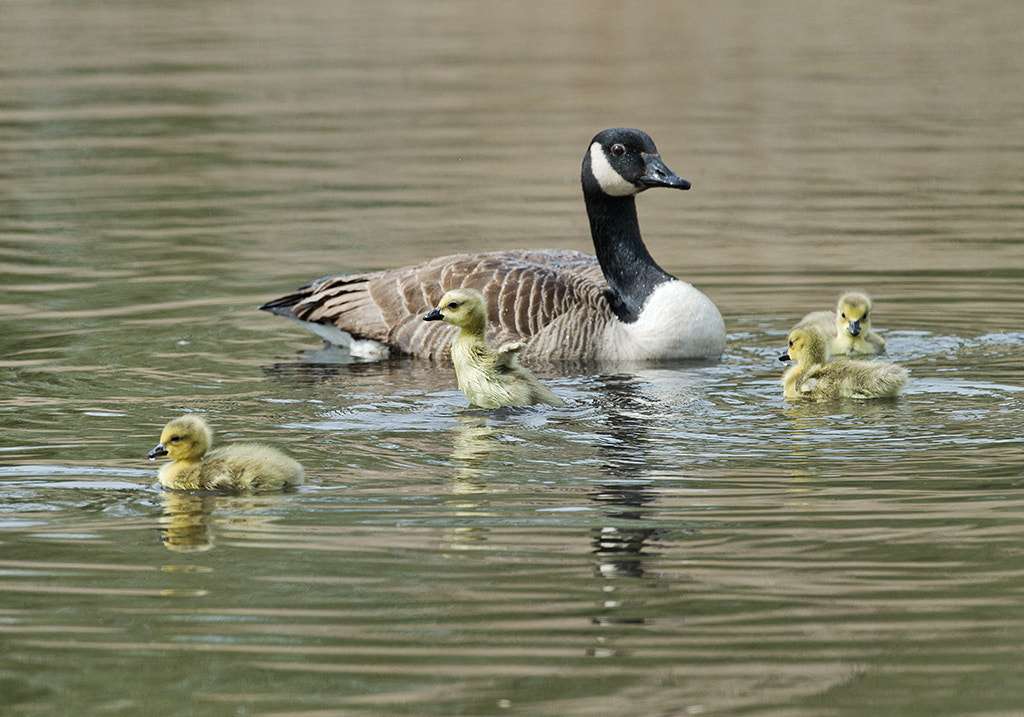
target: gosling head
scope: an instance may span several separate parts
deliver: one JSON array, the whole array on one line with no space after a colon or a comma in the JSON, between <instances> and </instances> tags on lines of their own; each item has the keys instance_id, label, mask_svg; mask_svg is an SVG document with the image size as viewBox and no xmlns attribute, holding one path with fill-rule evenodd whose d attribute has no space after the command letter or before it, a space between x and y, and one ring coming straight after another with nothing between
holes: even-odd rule
<instances>
[{"instance_id":1,"label":"gosling head","mask_svg":"<svg viewBox=\"0 0 1024 717\"><path fill-rule=\"evenodd\" d=\"M148 457L150 461L163 456L167 456L175 460L199 460L209 449L212 442L212 432L205 420L195 414L188 414L173 420L166 425L161 434L158 445L149 452Z\"/></svg>"},{"instance_id":2,"label":"gosling head","mask_svg":"<svg viewBox=\"0 0 1024 717\"><path fill-rule=\"evenodd\" d=\"M487 306L485 297L479 290L467 288L460 288L448 292L443 296L438 305L423 317L425 321L432 321L441 320L470 333L483 336L486 330L487 318Z\"/></svg>"},{"instance_id":3,"label":"gosling head","mask_svg":"<svg viewBox=\"0 0 1024 717\"><path fill-rule=\"evenodd\" d=\"M800 364L809 365L819 363L825 363L827 359L827 341L825 335L817 328L813 326L806 326L797 328L790 332L788 339L788 350L778 357L780 361L795 361Z\"/></svg>"},{"instance_id":4,"label":"gosling head","mask_svg":"<svg viewBox=\"0 0 1024 717\"><path fill-rule=\"evenodd\" d=\"M664 164L651 137L640 130L625 128L615 128L602 131L594 137L584 159L581 177L585 194L601 193L610 196L631 196L652 187L665 187L688 190L691 183L680 177Z\"/></svg>"},{"instance_id":5,"label":"gosling head","mask_svg":"<svg viewBox=\"0 0 1024 717\"><path fill-rule=\"evenodd\" d=\"M850 335L856 337L862 332L870 329L870 320L871 300L866 294L851 292L840 297L837 306L837 316L836 320L837 328L840 332L845 331Z\"/></svg>"}]
</instances>

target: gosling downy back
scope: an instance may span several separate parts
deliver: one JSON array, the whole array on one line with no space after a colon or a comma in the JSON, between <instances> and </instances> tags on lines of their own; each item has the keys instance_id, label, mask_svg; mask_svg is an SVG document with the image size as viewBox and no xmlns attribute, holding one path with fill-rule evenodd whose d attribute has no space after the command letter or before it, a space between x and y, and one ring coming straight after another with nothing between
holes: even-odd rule
<instances>
[{"instance_id":1,"label":"gosling downy back","mask_svg":"<svg viewBox=\"0 0 1024 717\"><path fill-rule=\"evenodd\" d=\"M464 287L479 289L488 301L490 336L498 344L523 343L522 358L529 362L554 361L635 362L655 359L719 357L725 347L725 327L718 309L699 290L665 272L653 261L640 235L634 196L651 187L687 189L691 185L664 165L651 138L640 130L620 128L603 131L594 137L584 158L581 179L596 257L573 251L526 250L444 256L421 264L379 272L327 277L307 284L294 293L266 302L260 309L295 319L328 341L348 348L354 353L386 356L391 351L433 358L446 356L455 330L444 325L423 323L420 319L447 291Z\"/></svg>"},{"instance_id":2,"label":"gosling downy back","mask_svg":"<svg viewBox=\"0 0 1024 717\"><path fill-rule=\"evenodd\" d=\"M522 406L542 403L559 406L565 403L556 396L531 373L519 364L516 355L522 344L515 343L507 344L498 349L492 348L486 336L487 320L487 306L485 296L477 289L461 288L447 292L436 307L423 317L424 321L444 321L460 330L451 345L450 351L460 388L473 405L488 409L506 406Z\"/></svg>"},{"instance_id":3,"label":"gosling downy back","mask_svg":"<svg viewBox=\"0 0 1024 717\"><path fill-rule=\"evenodd\" d=\"M187 414L169 422L163 430L158 445L147 454L150 461L165 455L173 459L161 467L158 477L162 486L171 490L241 492L273 491L302 484L304 480L304 471L298 463L274 448L256 443L235 443L209 453L212 442L212 431L205 420L194 414Z\"/></svg>"},{"instance_id":4,"label":"gosling downy back","mask_svg":"<svg viewBox=\"0 0 1024 717\"><path fill-rule=\"evenodd\" d=\"M827 348L829 356L869 356L884 352L886 348L886 342L872 330L871 323L872 302L868 295L860 292L848 292L839 297L835 312L819 311L808 314L798 323L798 327L812 325L822 331L829 339Z\"/></svg>"},{"instance_id":5,"label":"gosling downy back","mask_svg":"<svg viewBox=\"0 0 1024 717\"><path fill-rule=\"evenodd\" d=\"M801 325L789 333L789 349L778 358L783 361L794 361L799 362L787 368L781 380L784 394L787 398L804 398L816 400L832 400L842 398L887 398L896 396L908 380L906 369L890 362L841 359L827 361L826 337L820 329L812 325Z\"/></svg>"}]
</instances>

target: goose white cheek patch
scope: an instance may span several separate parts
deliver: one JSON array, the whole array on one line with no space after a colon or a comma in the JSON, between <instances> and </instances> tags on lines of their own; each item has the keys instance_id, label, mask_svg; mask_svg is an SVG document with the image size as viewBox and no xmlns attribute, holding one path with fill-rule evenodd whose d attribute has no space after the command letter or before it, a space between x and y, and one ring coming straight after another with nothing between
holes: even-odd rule
<instances>
[{"instance_id":1,"label":"goose white cheek patch","mask_svg":"<svg viewBox=\"0 0 1024 717\"><path fill-rule=\"evenodd\" d=\"M591 170L601 189L608 196L627 196L636 194L639 189L620 175L609 163L602 147L599 143L595 142L590 146Z\"/></svg>"}]
</instances>

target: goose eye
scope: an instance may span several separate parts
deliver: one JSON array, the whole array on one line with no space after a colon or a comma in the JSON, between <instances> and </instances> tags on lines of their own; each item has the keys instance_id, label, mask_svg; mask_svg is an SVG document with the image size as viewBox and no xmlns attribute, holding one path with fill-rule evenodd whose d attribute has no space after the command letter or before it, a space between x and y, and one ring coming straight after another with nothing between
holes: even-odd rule
<instances>
[{"instance_id":1,"label":"goose eye","mask_svg":"<svg viewBox=\"0 0 1024 717\"><path fill-rule=\"evenodd\" d=\"M458 308L458 303L454 301L451 301L446 307L453 310Z\"/></svg>"},{"instance_id":2,"label":"goose eye","mask_svg":"<svg viewBox=\"0 0 1024 717\"><path fill-rule=\"evenodd\" d=\"M788 344L791 348L794 344L794 340L790 339L788 343Z\"/></svg>"},{"instance_id":3,"label":"goose eye","mask_svg":"<svg viewBox=\"0 0 1024 717\"><path fill-rule=\"evenodd\" d=\"M844 320L847 319L847 316L845 312L841 312L841 316Z\"/></svg>"},{"instance_id":4,"label":"goose eye","mask_svg":"<svg viewBox=\"0 0 1024 717\"><path fill-rule=\"evenodd\" d=\"M612 155L616 157L620 157L624 155L626 151L626 149L624 145L620 143L616 143L611 146L610 151Z\"/></svg>"},{"instance_id":5,"label":"goose eye","mask_svg":"<svg viewBox=\"0 0 1024 717\"><path fill-rule=\"evenodd\" d=\"M175 443L180 442L181 438L180 436L176 435L170 438L168 442L171 443Z\"/></svg>"}]
</instances>

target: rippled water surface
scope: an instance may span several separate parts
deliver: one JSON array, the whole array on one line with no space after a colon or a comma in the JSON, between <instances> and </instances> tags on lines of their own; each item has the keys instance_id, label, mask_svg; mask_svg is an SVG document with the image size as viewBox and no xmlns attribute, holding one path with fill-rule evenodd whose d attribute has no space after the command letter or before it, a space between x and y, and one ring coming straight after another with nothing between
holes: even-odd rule
<instances>
[{"instance_id":1,"label":"rippled water surface","mask_svg":"<svg viewBox=\"0 0 1024 717\"><path fill-rule=\"evenodd\" d=\"M0 2L0 346L0 701L4 714L685 715L1004 715L1024 713L1024 464L1021 459L1024 325L1024 7L1012 2L721 3L219 2L199 3ZM552 368L543 374L566 407L469 412L449 366L406 359L350 364L299 327L254 307L320 275L397 266L456 251L530 247L591 248L577 173L590 136L618 124L648 130L669 166L694 183L689 193L650 191L637 200L647 244L662 266L702 288L723 310L730 341L722 362L610 369ZM781 399L779 354L793 321L855 286L875 296L874 321L913 380L897 401L802 405ZM222 441L257 438L283 447L305 466L309 482L296 492L248 498L161 493L146 455L167 419L186 410L206 414Z\"/></svg>"}]
</instances>

